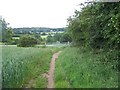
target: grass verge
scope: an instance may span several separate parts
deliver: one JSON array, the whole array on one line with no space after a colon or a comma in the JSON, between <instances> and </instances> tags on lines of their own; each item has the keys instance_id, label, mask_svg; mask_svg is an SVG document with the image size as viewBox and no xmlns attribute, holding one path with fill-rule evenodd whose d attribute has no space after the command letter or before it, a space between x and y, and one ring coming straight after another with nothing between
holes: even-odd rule
<instances>
[{"instance_id":1,"label":"grass verge","mask_svg":"<svg viewBox=\"0 0 120 90\"><path fill-rule=\"evenodd\" d=\"M118 73L114 68L113 70L113 65L108 63L109 64L102 64L104 63L99 60L104 59L103 57L103 53L96 54L84 49L80 49L76 47L68 47L63 50L59 57L56 61L55 75L54 77L55 83L55 87L58 88L117 88L118 86ZM105 52L104 55L106 54Z\"/></svg>"}]
</instances>

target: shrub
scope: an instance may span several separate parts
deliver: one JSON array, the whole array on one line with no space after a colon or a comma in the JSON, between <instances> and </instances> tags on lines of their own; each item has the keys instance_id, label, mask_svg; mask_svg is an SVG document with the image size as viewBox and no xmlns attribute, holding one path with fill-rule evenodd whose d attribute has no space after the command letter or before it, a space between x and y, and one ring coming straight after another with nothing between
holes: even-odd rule
<instances>
[{"instance_id":1,"label":"shrub","mask_svg":"<svg viewBox=\"0 0 120 90\"><path fill-rule=\"evenodd\" d=\"M65 42L69 42L67 41L72 42L72 39L69 34L66 33L62 35L60 39L60 41L61 43Z\"/></svg>"},{"instance_id":2,"label":"shrub","mask_svg":"<svg viewBox=\"0 0 120 90\"><path fill-rule=\"evenodd\" d=\"M29 35L25 35L21 37L20 37L18 46L23 47L31 47L37 44L37 39Z\"/></svg>"}]
</instances>

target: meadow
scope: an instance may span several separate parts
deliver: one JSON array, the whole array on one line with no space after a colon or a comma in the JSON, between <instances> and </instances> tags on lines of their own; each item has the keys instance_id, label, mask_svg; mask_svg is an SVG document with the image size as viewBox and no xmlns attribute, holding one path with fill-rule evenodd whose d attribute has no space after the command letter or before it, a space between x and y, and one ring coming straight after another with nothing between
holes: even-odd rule
<instances>
[{"instance_id":1,"label":"meadow","mask_svg":"<svg viewBox=\"0 0 120 90\"><path fill-rule=\"evenodd\" d=\"M0 44L0 90L2 87L2 48Z\"/></svg>"},{"instance_id":2,"label":"meadow","mask_svg":"<svg viewBox=\"0 0 120 90\"><path fill-rule=\"evenodd\" d=\"M55 88L117 88L118 86L118 72L117 70L113 68L113 63L103 63L103 61L99 61L105 58L103 57L107 54L102 52L98 54L91 52L87 48L87 50L80 48L82 49L75 47L68 47L64 49L57 60L56 59L55 76L54 78L55 82ZM116 62L114 62L114 65L118 63Z\"/></svg>"},{"instance_id":3,"label":"meadow","mask_svg":"<svg viewBox=\"0 0 120 90\"><path fill-rule=\"evenodd\" d=\"M50 61L52 57L53 54L59 50L62 50L62 53L61 53L56 61L55 65L55 69L54 78L55 88L117 88L118 86L118 73L114 66L117 62L108 63L104 63L100 60L103 60L106 55L106 53L101 53L97 54L87 49L75 47L59 47L61 48L55 47L28 47L26 48L13 46L8 45L10 46L2 46L2 79L3 79L2 83L2 87L5 88L24 88L30 81L32 79L35 81L33 85L30 86L30 88L46 88L47 84L47 78L43 77L43 75L45 72L46 74L49 69Z\"/></svg>"},{"instance_id":4,"label":"meadow","mask_svg":"<svg viewBox=\"0 0 120 90\"><path fill-rule=\"evenodd\" d=\"M30 47L26 48L11 46L2 46L2 79L3 79L2 83L2 87L5 88L18 88L22 87L24 88L27 83L32 79L35 79L35 86L33 87L40 87L38 88L46 87L47 83L47 79L42 76L42 74L46 73L48 71L49 67L49 63L51 59L53 54L59 50L59 48L52 47L44 48Z\"/></svg>"}]
</instances>

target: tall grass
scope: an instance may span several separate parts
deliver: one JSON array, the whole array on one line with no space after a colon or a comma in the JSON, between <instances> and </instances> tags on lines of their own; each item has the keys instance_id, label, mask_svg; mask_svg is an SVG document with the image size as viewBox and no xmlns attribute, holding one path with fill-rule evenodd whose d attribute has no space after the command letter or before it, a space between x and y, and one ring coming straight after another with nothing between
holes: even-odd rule
<instances>
[{"instance_id":1,"label":"tall grass","mask_svg":"<svg viewBox=\"0 0 120 90\"><path fill-rule=\"evenodd\" d=\"M55 83L55 87L58 88L114 88L118 87L118 74L116 70L114 69L113 68L112 64L104 64L100 61L103 57L103 53L99 54L97 54L93 53L88 50L82 49L76 48L78 47L71 47L73 48L68 47L70 48L65 48L62 52L59 57L56 61L55 76L54 75Z\"/></svg>"},{"instance_id":2,"label":"tall grass","mask_svg":"<svg viewBox=\"0 0 120 90\"><path fill-rule=\"evenodd\" d=\"M2 89L2 46L0 44L0 89Z\"/></svg>"},{"instance_id":3,"label":"tall grass","mask_svg":"<svg viewBox=\"0 0 120 90\"><path fill-rule=\"evenodd\" d=\"M29 82L30 79L35 78L36 78L41 75L41 78L39 78L39 82L43 81L43 79L42 74L46 72L47 70L48 72L49 64L50 60L53 54L54 53L59 50L57 49L59 48L25 48L15 47L7 46L3 46L2 49L2 60L3 58L2 62L3 66L2 69L2 77L3 79L2 84L3 88L13 88L24 87L24 85L28 82ZM45 81L40 85L38 86L40 87L46 87L47 81ZM46 80L45 78L44 80ZM38 82L37 80L36 82ZM38 87L37 85L36 87Z\"/></svg>"}]
</instances>

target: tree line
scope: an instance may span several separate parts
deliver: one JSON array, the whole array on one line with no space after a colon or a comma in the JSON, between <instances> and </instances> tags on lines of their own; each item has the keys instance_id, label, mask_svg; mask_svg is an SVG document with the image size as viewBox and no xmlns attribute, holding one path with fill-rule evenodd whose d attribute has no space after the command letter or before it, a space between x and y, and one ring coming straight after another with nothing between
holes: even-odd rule
<instances>
[{"instance_id":1,"label":"tree line","mask_svg":"<svg viewBox=\"0 0 120 90\"><path fill-rule=\"evenodd\" d=\"M99 51L106 52L105 58L101 58L104 60L102 61L111 62L118 62L120 59L118 56L120 55L119 53L120 47L120 3L118 2L88 2L80 4L81 9L80 11L76 10L74 15L68 18L68 32L72 39L74 46L82 47L91 49L91 50L95 51ZM118 67L118 64L115 66Z\"/></svg>"},{"instance_id":2,"label":"tree line","mask_svg":"<svg viewBox=\"0 0 120 90\"><path fill-rule=\"evenodd\" d=\"M50 32L51 28L39 28L40 29L38 30L38 29L38 28L20 28L16 28L14 31L14 28L8 27L6 26L8 25L6 21L4 20L6 19L2 19L1 21L2 37L1 42L5 43L3 44L12 45L16 45L20 47L31 47L36 45L37 44L44 44L48 43L51 44L58 41L61 43L68 42L68 41L71 42L71 37L66 33L59 33L59 31L63 31L61 32L65 31L64 28L59 28L53 29L55 28L51 29L57 33L51 34L53 33L49 33L48 35L46 33L46 32ZM47 37L48 38L42 38L41 35L46 35L47 35ZM28 32L32 30L34 33L30 34L32 33L23 33L24 32ZM38 32L39 31L43 31L42 32L44 31L45 32L41 34L39 33L35 33ZM19 39L15 39L12 37L19 37ZM21 31L23 31L22 33L22 34L17 33ZM37 29L37 30L37 31L36 30Z\"/></svg>"},{"instance_id":3,"label":"tree line","mask_svg":"<svg viewBox=\"0 0 120 90\"><path fill-rule=\"evenodd\" d=\"M74 16L69 18L68 21L69 22L68 29L69 33L71 36L73 40L77 45L84 46L89 46L94 49L105 48L109 47L107 48L117 49L120 44L120 3L114 2L108 2L110 3L102 2L94 2L92 3L88 2L87 5L83 4L81 4L86 6L84 7L83 7L81 11L75 11L75 15Z\"/></svg>"},{"instance_id":4,"label":"tree line","mask_svg":"<svg viewBox=\"0 0 120 90\"><path fill-rule=\"evenodd\" d=\"M29 34L38 33L42 33L55 32L64 32L65 28L52 28L38 27L33 27L29 28L31 27L26 28L28 27L24 27L22 28L13 28L14 33L17 34Z\"/></svg>"}]
</instances>

